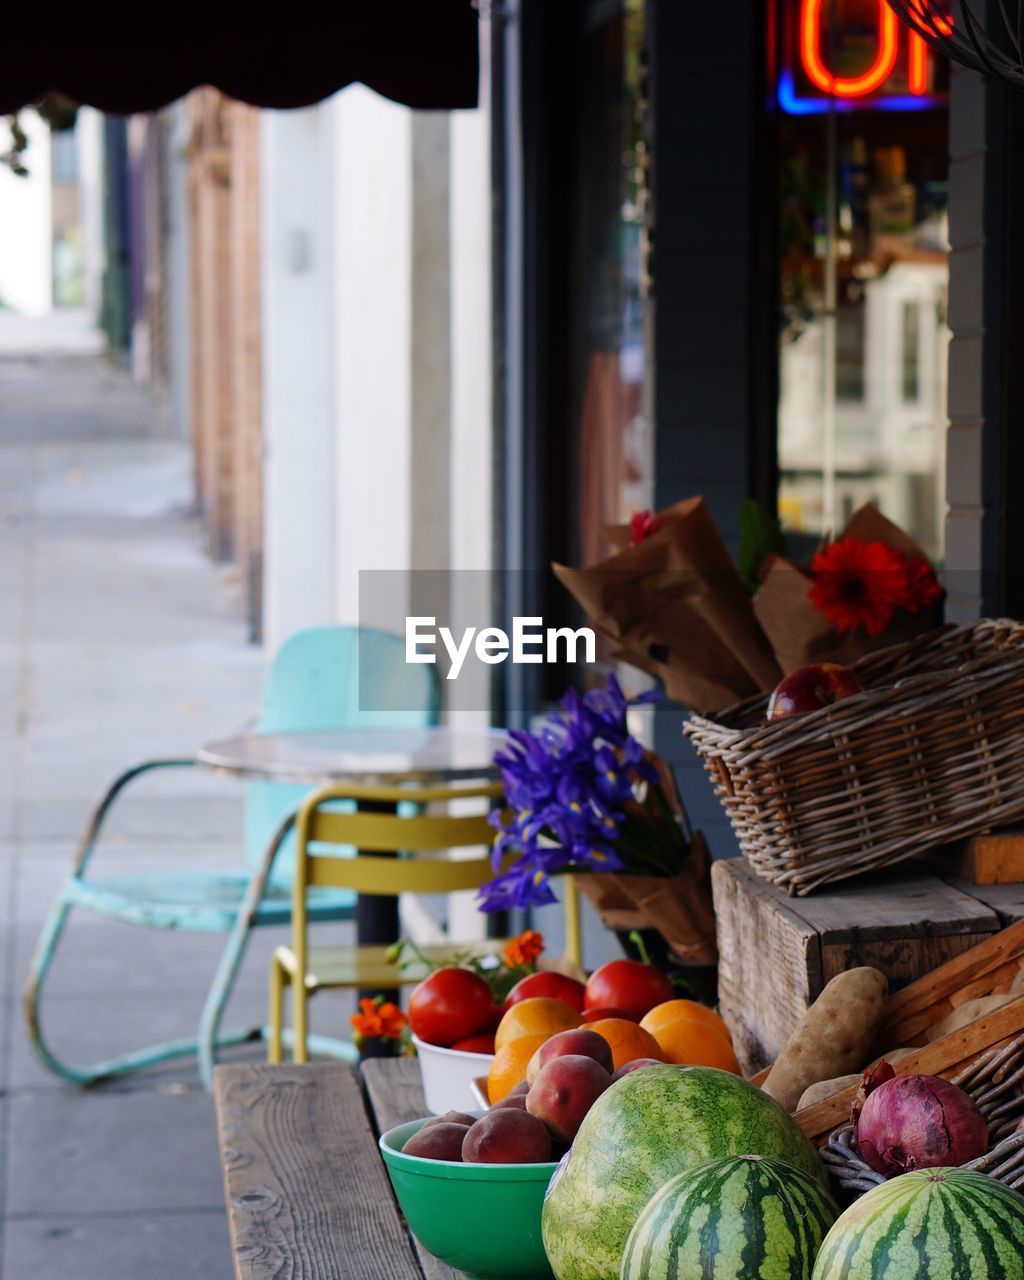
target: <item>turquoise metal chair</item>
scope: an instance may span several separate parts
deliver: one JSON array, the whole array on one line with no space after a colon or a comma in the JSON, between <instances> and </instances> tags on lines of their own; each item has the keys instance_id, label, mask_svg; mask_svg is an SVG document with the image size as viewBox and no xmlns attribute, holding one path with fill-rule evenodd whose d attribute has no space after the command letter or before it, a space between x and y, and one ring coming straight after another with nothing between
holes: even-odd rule
<instances>
[{"instance_id":1,"label":"turquoise metal chair","mask_svg":"<svg viewBox=\"0 0 1024 1280\"><path fill-rule=\"evenodd\" d=\"M195 767L193 758L154 759L129 768L116 778L97 805L79 841L73 865L38 940L25 987L24 1008L31 1044L46 1068L74 1084L89 1085L195 1053L203 1081L210 1089L217 1048L262 1038L263 1027L220 1030L221 1019L239 971L252 927L290 924L294 815L310 788L270 782L248 782L245 806L246 866L225 870L132 874L98 878L86 875L106 819L127 785L154 771ZM202 1011L197 1037L158 1044L81 1068L64 1063L50 1050L44 1034L41 1007L45 982L73 908L135 925L183 931L225 933L228 938ZM266 733L360 727L420 728L438 723L441 696L434 666L406 663L403 638L386 633L347 627L319 627L297 633L283 645L271 666L255 728ZM355 896L350 890L325 888L310 894L310 921L336 921L352 917ZM359 708L359 688L388 690L391 703L416 710L371 712Z\"/></svg>"}]
</instances>

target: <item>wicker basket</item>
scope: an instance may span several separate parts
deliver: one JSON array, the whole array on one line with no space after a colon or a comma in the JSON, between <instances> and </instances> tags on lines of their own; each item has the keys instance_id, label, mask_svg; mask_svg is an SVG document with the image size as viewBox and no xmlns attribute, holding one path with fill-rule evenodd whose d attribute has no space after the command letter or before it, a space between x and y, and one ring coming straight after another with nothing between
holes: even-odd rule
<instances>
[{"instance_id":1,"label":"wicker basket","mask_svg":"<svg viewBox=\"0 0 1024 1280\"><path fill-rule=\"evenodd\" d=\"M951 1079L972 1097L989 1123L990 1152L962 1167L987 1174L1013 1189L1024 1188L1024 1133L1016 1130L1024 1115L1024 1035L1019 1035L1006 1045L993 1048ZM863 1161L857 1151L852 1124L834 1132L821 1155L837 1188L848 1196L858 1196L887 1180Z\"/></svg>"},{"instance_id":2,"label":"wicker basket","mask_svg":"<svg viewBox=\"0 0 1024 1280\"><path fill-rule=\"evenodd\" d=\"M825 883L894 863L918 853L1024 815L1024 625L1007 620L989 620L964 628L944 628L910 642L868 655L854 666L867 690L814 713L770 723L765 720L767 694L745 701L712 719L693 715L686 725L736 831L743 854L762 877L802 895Z\"/></svg>"}]
</instances>

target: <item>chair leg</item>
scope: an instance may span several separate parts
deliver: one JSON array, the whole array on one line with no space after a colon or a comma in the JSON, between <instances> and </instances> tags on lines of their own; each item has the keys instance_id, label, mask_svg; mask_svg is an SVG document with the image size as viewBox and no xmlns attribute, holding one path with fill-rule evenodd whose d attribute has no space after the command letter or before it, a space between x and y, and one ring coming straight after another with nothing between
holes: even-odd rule
<instances>
[{"instance_id":1,"label":"chair leg","mask_svg":"<svg viewBox=\"0 0 1024 1280\"><path fill-rule=\"evenodd\" d=\"M297 980L291 982L294 1031L292 1058L295 1063L308 1063L309 1036L308 1029L308 1006L309 992L304 980L304 975L298 973Z\"/></svg>"},{"instance_id":2,"label":"chair leg","mask_svg":"<svg viewBox=\"0 0 1024 1280\"><path fill-rule=\"evenodd\" d=\"M28 974L23 997L23 1008L30 1044L42 1064L53 1074L70 1083L85 1086L93 1085L142 1069L192 1055L198 1050L196 1038L181 1039L155 1045L88 1066L76 1067L62 1061L48 1045L43 1031L42 1000L46 981L61 940L72 906L63 894L51 911L38 941ZM221 1033L217 1039L220 1046L239 1044L259 1037L259 1029L245 1028Z\"/></svg>"},{"instance_id":3,"label":"chair leg","mask_svg":"<svg viewBox=\"0 0 1024 1280\"><path fill-rule=\"evenodd\" d=\"M275 953L271 960L269 982L269 1000L268 1063L275 1065L282 1064L283 1058L284 987L288 978L287 972Z\"/></svg>"},{"instance_id":4,"label":"chair leg","mask_svg":"<svg viewBox=\"0 0 1024 1280\"><path fill-rule=\"evenodd\" d=\"M200 1077L207 1091L212 1093L217 1049L221 1043L219 1028L224 1009L230 998L245 955L259 898L250 906L248 900L244 903L224 949L200 1016L197 1046L197 1053ZM255 1028L249 1038L254 1041L262 1038L262 1028Z\"/></svg>"}]
</instances>

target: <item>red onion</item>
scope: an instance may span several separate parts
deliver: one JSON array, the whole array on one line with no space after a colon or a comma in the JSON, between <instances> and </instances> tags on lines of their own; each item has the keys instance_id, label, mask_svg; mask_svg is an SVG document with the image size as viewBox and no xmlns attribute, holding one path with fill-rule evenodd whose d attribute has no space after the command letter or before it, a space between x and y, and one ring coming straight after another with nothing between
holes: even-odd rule
<instances>
[{"instance_id":1,"label":"red onion","mask_svg":"<svg viewBox=\"0 0 1024 1280\"><path fill-rule=\"evenodd\" d=\"M887 1176L893 1176L917 1169L961 1165L984 1154L989 1145L986 1121L972 1099L960 1088L938 1077L913 1074L893 1077L868 1093L856 1122L856 1143L861 1156L874 1170Z\"/></svg>"}]
</instances>

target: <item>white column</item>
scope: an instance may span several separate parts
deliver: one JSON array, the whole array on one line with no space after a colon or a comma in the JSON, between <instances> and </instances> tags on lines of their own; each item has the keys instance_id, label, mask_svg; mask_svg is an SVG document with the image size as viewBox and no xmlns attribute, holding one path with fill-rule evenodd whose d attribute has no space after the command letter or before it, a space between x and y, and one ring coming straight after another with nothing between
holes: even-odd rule
<instances>
[{"instance_id":1,"label":"white column","mask_svg":"<svg viewBox=\"0 0 1024 1280\"><path fill-rule=\"evenodd\" d=\"M93 322L98 324L102 302L102 282L104 258L103 225L103 192L102 181L103 131L102 114L94 108L84 106L79 109L76 126L76 134L78 153L78 178L83 244L84 276L86 307Z\"/></svg>"},{"instance_id":2,"label":"white column","mask_svg":"<svg viewBox=\"0 0 1024 1280\"><path fill-rule=\"evenodd\" d=\"M265 465L264 632L270 653L294 630L332 622L334 615L336 524L335 464L334 165L333 113L329 103L306 111L264 112L261 138L264 432Z\"/></svg>"},{"instance_id":3,"label":"white column","mask_svg":"<svg viewBox=\"0 0 1024 1280\"><path fill-rule=\"evenodd\" d=\"M359 571L370 569L405 570L410 567L411 523L412 317L412 113L360 86L352 86L333 99L336 143L336 275L335 398L337 421L335 468L338 508L335 596L337 618L354 623L359 617Z\"/></svg>"},{"instance_id":4,"label":"white column","mask_svg":"<svg viewBox=\"0 0 1024 1280\"><path fill-rule=\"evenodd\" d=\"M492 460L493 430L492 426L491 195L489 95L487 80L489 23L481 16L481 106L474 111L452 112L450 140L451 388L451 418L449 468L450 517L450 563L453 571L451 604L455 628L486 625L490 620L493 527ZM489 692L484 671L478 665L465 683L460 679L451 694L450 718L462 723L487 725Z\"/></svg>"}]
</instances>

